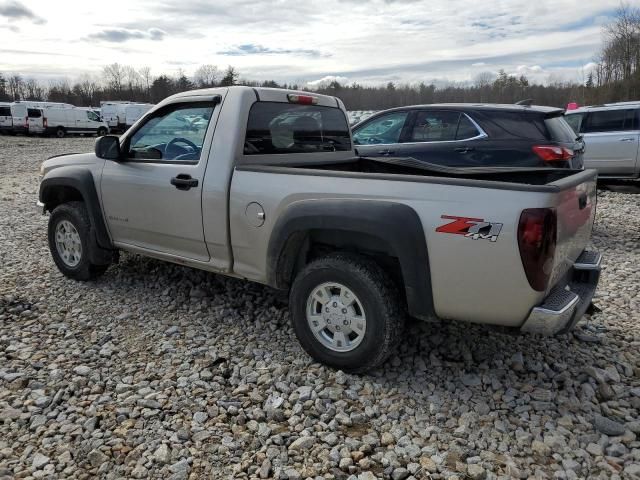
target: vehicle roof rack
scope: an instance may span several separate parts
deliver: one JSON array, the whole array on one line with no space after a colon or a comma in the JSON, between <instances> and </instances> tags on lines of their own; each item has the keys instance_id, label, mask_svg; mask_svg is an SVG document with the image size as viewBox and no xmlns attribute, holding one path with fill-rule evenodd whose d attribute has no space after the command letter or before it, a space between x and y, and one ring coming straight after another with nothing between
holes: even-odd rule
<instances>
[{"instance_id":1,"label":"vehicle roof rack","mask_svg":"<svg viewBox=\"0 0 640 480\"><path fill-rule=\"evenodd\" d=\"M516 101L516 105L524 106L526 107L530 107L533 103L533 99L524 99L517 102Z\"/></svg>"}]
</instances>

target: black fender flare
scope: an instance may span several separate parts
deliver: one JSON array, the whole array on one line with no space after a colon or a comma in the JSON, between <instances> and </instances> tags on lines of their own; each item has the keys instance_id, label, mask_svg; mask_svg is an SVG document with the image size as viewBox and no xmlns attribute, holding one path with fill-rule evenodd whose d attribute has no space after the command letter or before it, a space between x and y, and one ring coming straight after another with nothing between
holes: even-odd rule
<instances>
[{"instance_id":1,"label":"black fender flare","mask_svg":"<svg viewBox=\"0 0 640 480\"><path fill-rule=\"evenodd\" d=\"M39 200L45 205L45 209L51 211L58 203L58 193L61 188L71 188L79 192L86 206L90 218L92 235L95 240L95 247L106 250L114 250L113 245L105 223L96 189L93 175L89 169L75 166L58 167L49 172L41 182L39 190ZM91 254L98 255L102 253L96 250Z\"/></svg>"},{"instance_id":2,"label":"black fender flare","mask_svg":"<svg viewBox=\"0 0 640 480\"><path fill-rule=\"evenodd\" d=\"M296 255L306 234L315 229L345 231L365 234L380 239L388 245L399 260L409 313L416 318L427 319L435 317L428 253L425 234L421 220L415 210L406 205L391 202L374 200L327 199L296 202L286 209L274 226L268 247L267 270L267 278L269 285L279 288L287 288L289 279L282 275L283 262L287 263L287 258Z\"/></svg>"}]
</instances>

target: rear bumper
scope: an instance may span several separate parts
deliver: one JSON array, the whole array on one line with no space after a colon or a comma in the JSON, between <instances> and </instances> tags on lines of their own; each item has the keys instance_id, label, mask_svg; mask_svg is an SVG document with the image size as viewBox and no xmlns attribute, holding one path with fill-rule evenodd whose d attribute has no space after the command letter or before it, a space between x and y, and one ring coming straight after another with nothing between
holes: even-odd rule
<instances>
[{"instance_id":1,"label":"rear bumper","mask_svg":"<svg viewBox=\"0 0 640 480\"><path fill-rule=\"evenodd\" d=\"M567 278L567 282L556 285L542 303L533 309L521 328L523 332L545 335L547 336L566 332L572 329L584 314L590 305L598 283L600 275L602 256L598 253L585 250L575 262Z\"/></svg>"}]
</instances>

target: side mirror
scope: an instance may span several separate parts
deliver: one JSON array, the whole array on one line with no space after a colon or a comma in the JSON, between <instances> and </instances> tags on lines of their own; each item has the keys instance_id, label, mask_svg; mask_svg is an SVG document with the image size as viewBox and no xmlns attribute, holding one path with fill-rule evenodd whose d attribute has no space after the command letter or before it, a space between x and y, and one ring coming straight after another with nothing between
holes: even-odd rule
<instances>
[{"instance_id":1,"label":"side mirror","mask_svg":"<svg viewBox=\"0 0 640 480\"><path fill-rule=\"evenodd\" d=\"M98 158L110 160L120 160L122 157L120 146L119 137L114 135L106 135L101 137L97 138L95 145L95 153Z\"/></svg>"}]
</instances>

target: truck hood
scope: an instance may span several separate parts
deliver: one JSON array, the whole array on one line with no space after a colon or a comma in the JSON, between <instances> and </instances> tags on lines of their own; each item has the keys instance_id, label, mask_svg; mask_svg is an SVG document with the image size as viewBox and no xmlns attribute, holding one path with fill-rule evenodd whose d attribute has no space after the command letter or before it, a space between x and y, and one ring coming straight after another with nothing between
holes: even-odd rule
<instances>
[{"instance_id":1,"label":"truck hood","mask_svg":"<svg viewBox=\"0 0 640 480\"><path fill-rule=\"evenodd\" d=\"M43 162L40 169L40 174L43 175L56 168L68 166L79 166L84 165L89 166L98 165L104 162L104 160L97 158L94 153L83 153L81 154L75 153L64 154L51 157Z\"/></svg>"}]
</instances>

